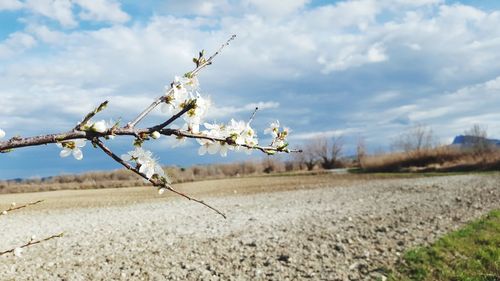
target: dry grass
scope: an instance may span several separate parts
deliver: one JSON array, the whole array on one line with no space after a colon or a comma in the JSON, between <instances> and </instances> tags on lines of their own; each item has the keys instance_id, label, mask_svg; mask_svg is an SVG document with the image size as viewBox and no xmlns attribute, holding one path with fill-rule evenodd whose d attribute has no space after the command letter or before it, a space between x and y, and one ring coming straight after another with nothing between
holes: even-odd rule
<instances>
[{"instance_id":1,"label":"dry grass","mask_svg":"<svg viewBox=\"0 0 500 281\"><path fill-rule=\"evenodd\" d=\"M66 175L51 177L50 178L0 181L0 194L48 191L113 188L133 187L142 186L150 186L143 179L127 170L117 170L110 172L91 172L78 175ZM250 161L238 163L225 164L197 165L188 168L172 167L166 167L165 170L174 183L180 183L212 179L219 179L231 177L253 176L272 173L277 173L299 169L297 165L290 165L273 158L266 158L260 162L254 162Z\"/></svg>"},{"instance_id":2,"label":"dry grass","mask_svg":"<svg viewBox=\"0 0 500 281\"><path fill-rule=\"evenodd\" d=\"M491 170L498 170L500 167L500 150L492 150L487 153L477 153L472 150L462 149L446 146L436 148L407 152L401 152L377 155L369 156L364 157L361 162L361 167L364 171L369 172L434 172L482 171Z\"/></svg>"}]
</instances>

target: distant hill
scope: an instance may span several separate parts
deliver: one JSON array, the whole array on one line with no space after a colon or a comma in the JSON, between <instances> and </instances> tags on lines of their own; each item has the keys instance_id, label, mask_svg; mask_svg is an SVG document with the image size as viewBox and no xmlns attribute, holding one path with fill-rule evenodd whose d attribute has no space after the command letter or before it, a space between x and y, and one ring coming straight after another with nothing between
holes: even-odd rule
<instances>
[{"instance_id":1,"label":"distant hill","mask_svg":"<svg viewBox=\"0 0 500 281\"><path fill-rule=\"evenodd\" d=\"M474 136L466 135L459 135L454 138L454 139L452 143L453 146L457 146L464 147L472 146L473 144L478 143L484 141L491 145L498 146L500 147L500 140L496 139L491 139Z\"/></svg>"}]
</instances>

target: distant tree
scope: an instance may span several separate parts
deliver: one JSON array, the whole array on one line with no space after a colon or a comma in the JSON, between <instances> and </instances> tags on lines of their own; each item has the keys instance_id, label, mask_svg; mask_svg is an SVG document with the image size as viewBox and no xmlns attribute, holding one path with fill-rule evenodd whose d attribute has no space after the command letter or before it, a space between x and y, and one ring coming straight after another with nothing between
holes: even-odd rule
<instances>
[{"instance_id":1,"label":"distant tree","mask_svg":"<svg viewBox=\"0 0 500 281\"><path fill-rule=\"evenodd\" d=\"M422 124L417 124L405 132L399 135L393 144L393 147L398 150L405 152L412 156L418 156L423 150L433 148L436 143L434 135L432 129Z\"/></svg>"},{"instance_id":2,"label":"distant tree","mask_svg":"<svg viewBox=\"0 0 500 281\"><path fill-rule=\"evenodd\" d=\"M308 157L308 163L310 164L315 163L313 164L319 163L323 169L332 169L341 165L339 160L343 150L343 140L341 136L338 137L333 137L329 139L324 137L318 138L311 141L304 150L306 157Z\"/></svg>"},{"instance_id":3,"label":"distant tree","mask_svg":"<svg viewBox=\"0 0 500 281\"><path fill-rule=\"evenodd\" d=\"M306 169L309 171L313 170L316 163L317 162L310 150L308 146L307 145L303 153L294 154L293 156L293 160L296 164L297 165L299 170L303 170Z\"/></svg>"},{"instance_id":4,"label":"distant tree","mask_svg":"<svg viewBox=\"0 0 500 281\"><path fill-rule=\"evenodd\" d=\"M478 124L475 124L469 129L463 132L468 141L468 144L475 155L485 155L493 150L493 145L489 143L488 138L487 132L487 128L482 126Z\"/></svg>"},{"instance_id":5,"label":"distant tree","mask_svg":"<svg viewBox=\"0 0 500 281\"><path fill-rule=\"evenodd\" d=\"M264 173L281 172L285 171L284 163L273 157L265 156L262 161L263 171Z\"/></svg>"},{"instance_id":6,"label":"distant tree","mask_svg":"<svg viewBox=\"0 0 500 281\"><path fill-rule=\"evenodd\" d=\"M359 166L362 167L363 165L363 160L366 156L366 146L365 141L363 138L359 138L358 141L356 148L356 160Z\"/></svg>"}]
</instances>

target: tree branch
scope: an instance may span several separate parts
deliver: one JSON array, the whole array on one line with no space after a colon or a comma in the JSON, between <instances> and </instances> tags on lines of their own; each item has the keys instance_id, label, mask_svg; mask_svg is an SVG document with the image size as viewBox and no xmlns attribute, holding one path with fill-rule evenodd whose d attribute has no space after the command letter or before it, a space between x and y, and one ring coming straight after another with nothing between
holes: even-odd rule
<instances>
[{"instance_id":1,"label":"tree branch","mask_svg":"<svg viewBox=\"0 0 500 281\"><path fill-rule=\"evenodd\" d=\"M38 244L53 239L62 237L64 234L62 231L61 233L54 235L51 236L40 240L36 240L32 239L28 242L25 244L18 247L14 248L1 252L0 251L0 256L10 253L14 253L18 248L24 248Z\"/></svg>"},{"instance_id":2,"label":"tree branch","mask_svg":"<svg viewBox=\"0 0 500 281\"><path fill-rule=\"evenodd\" d=\"M166 96L170 95L173 91L172 84L168 91L163 95L159 97L133 120L126 125L126 128L133 128L151 112L155 108L164 101ZM207 66L212 64L213 59L221 52L224 47L228 46L230 42L236 38L236 35L232 35L216 52L205 61L201 64L197 64L197 67L189 73L192 76L194 76L200 71Z\"/></svg>"},{"instance_id":3,"label":"tree branch","mask_svg":"<svg viewBox=\"0 0 500 281\"><path fill-rule=\"evenodd\" d=\"M91 112L87 114L81 122L75 127L73 131L81 131L84 126L98 113L104 109L105 109L108 103L108 101L107 100L102 103L95 109Z\"/></svg>"},{"instance_id":4,"label":"tree branch","mask_svg":"<svg viewBox=\"0 0 500 281\"><path fill-rule=\"evenodd\" d=\"M135 173L143 178L148 181L156 187L165 188L175 193L188 199L201 204L211 209L220 215L226 220L226 215L217 209L208 204L203 201L190 196L183 193L174 189L173 187L154 178L148 178L145 174L140 172L138 168L131 165L112 152L100 139L96 138L92 140L94 144L98 146L102 150L109 156L129 170L133 171Z\"/></svg>"},{"instance_id":5,"label":"tree branch","mask_svg":"<svg viewBox=\"0 0 500 281\"><path fill-rule=\"evenodd\" d=\"M184 137L196 139L204 139L222 142L231 145L246 147L246 148L259 150L265 153L272 152L302 152L302 150L290 150L286 148L280 149L270 146L260 146L238 145L233 142L230 138L216 138L199 133L191 133L187 131L183 131L176 129L158 129L166 124L168 125L187 111L185 109L172 117L162 124L148 128L138 129L128 128L126 127L113 130L114 135L130 136L137 137L138 135L149 134L157 131L166 136L174 135L178 137ZM91 140L97 137L105 137L110 135L107 131L103 133L86 131L73 131L64 133L44 135L24 138L16 137L4 142L0 142L0 152L7 152L12 149L17 148L42 145L78 139L86 139Z\"/></svg>"},{"instance_id":6,"label":"tree branch","mask_svg":"<svg viewBox=\"0 0 500 281\"><path fill-rule=\"evenodd\" d=\"M158 125L151 128L150 130L155 131L159 131L161 130L172 123L179 118L184 114L195 107L196 105L196 100L194 100L187 104L181 111L174 115L166 121Z\"/></svg>"},{"instance_id":7,"label":"tree branch","mask_svg":"<svg viewBox=\"0 0 500 281\"><path fill-rule=\"evenodd\" d=\"M12 211L17 210L28 207L29 206L38 204L44 201L45 200L37 200L39 201L32 202L22 205L17 206L13 204L10 208L5 210L1 212L0 211L0 216L5 215Z\"/></svg>"}]
</instances>

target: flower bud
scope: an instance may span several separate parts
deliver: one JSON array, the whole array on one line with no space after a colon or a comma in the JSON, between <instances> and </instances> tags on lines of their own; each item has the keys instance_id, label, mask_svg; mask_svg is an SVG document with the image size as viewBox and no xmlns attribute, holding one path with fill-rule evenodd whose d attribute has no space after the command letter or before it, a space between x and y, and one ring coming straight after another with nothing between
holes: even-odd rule
<instances>
[{"instance_id":1,"label":"flower bud","mask_svg":"<svg viewBox=\"0 0 500 281\"><path fill-rule=\"evenodd\" d=\"M161 134L157 131L153 131L155 132L151 133L151 137L154 139L156 139L160 138Z\"/></svg>"},{"instance_id":2,"label":"flower bud","mask_svg":"<svg viewBox=\"0 0 500 281\"><path fill-rule=\"evenodd\" d=\"M161 195L166 191L166 188L159 188L158 190L158 194Z\"/></svg>"},{"instance_id":3,"label":"flower bud","mask_svg":"<svg viewBox=\"0 0 500 281\"><path fill-rule=\"evenodd\" d=\"M100 120L102 121L95 122L91 127L92 130L96 132L102 133L106 132L107 128L106 123L104 120Z\"/></svg>"},{"instance_id":4,"label":"flower bud","mask_svg":"<svg viewBox=\"0 0 500 281\"><path fill-rule=\"evenodd\" d=\"M6 137L4 136L6 135L5 130L4 132L1 128L0 130L0 138Z\"/></svg>"}]
</instances>

